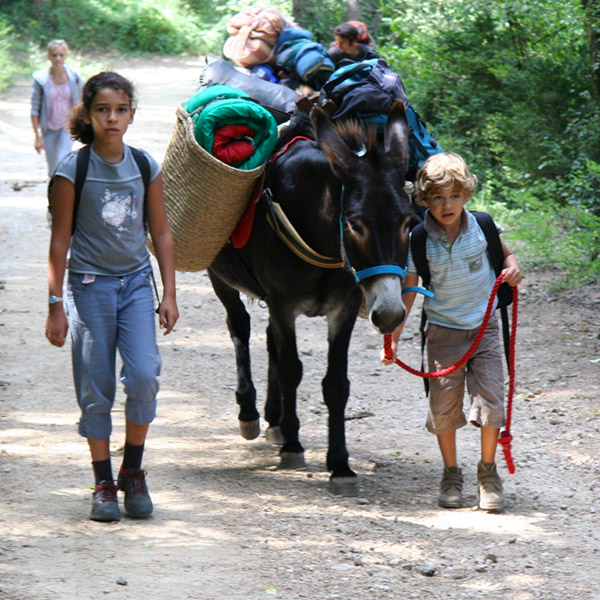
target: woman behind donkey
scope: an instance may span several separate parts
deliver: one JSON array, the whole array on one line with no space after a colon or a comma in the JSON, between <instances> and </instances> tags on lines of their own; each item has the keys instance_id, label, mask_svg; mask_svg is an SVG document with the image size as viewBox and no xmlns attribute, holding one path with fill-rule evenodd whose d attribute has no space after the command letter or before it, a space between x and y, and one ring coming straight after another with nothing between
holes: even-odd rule
<instances>
[{"instance_id":1,"label":"woman behind donkey","mask_svg":"<svg viewBox=\"0 0 600 600\"><path fill-rule=\"evenodd\" d=\"M68 127L73 107L78 103L81 93L83 82L79 74L65 63L69 50L66 42L61 39L56 39L49 42L47 55L51 65L34 73L32 77L31 92L31 120L35 137L34 146L38 154L45 150L48 169L48 175L52 175L59 162L72 149L72 141L68 131Z\"/></svg>"}]
</instances>

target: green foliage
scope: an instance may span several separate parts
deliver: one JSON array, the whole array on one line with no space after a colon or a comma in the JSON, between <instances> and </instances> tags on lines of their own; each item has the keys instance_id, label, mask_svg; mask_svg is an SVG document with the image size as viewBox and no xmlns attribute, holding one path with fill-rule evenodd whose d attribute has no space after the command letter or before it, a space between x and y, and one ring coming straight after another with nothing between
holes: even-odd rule
<instances>
[{"instance_id":1,"label":"green foliage","mask_svg":"<svg viewBox=\"0 0 600 600\"><path fill-rule=\"evenodd\" d=\"M600 244L597 219L600 214L600 101L594 95L592 54L588 34L593 25L580 0L515 0L490 3L486 0L388 0L379 38L387 41L379 50L402 76L411 100L446 149L461 153L482 182L482 192L474 199L515 213L516 219L505 213L501 222L513 221L515 235L520 235L527 258L536 264L555 265L572 278L583 281L598 277Z\"/></svg>"},{"instance_id":2,"label":"green foliage","mask_svg":"<svg viewBox=\"0 0 600 600\"><path fill-rule=\"evenodd\" d=\"M512 229L511 235L522 242L519 247L519 258L524 259L532 265L556 269L560 274L558 283L560 287L581 286L600 278L600 218L582 208L574 206L559 206L551 200L540 200L533 195L523 199L525 204L522 209L511 214Z\"/></svg>"},{"instance_id":3,"label":"green foliage","mask_svg":"<svg viewBox=\"0 0 600 600\"><path fill-rule=\"evenodd\" d=\"M596 3L571 0L357 0L368 28L376 35L377 49L403 78L410 100L446 149L461 153L481 180L481 191L471 202L481 204L511 230L531 263L558 266L575 279L585 281L598 276L600 197L600 108L597 49L592 46L600 34ZM292 0L249 3L235 0L45 0L4 0L0 6L0 91L16 69L32 70L32 64L50 39L62 36L76 50L169 54L221 54L227 35L226 20L248 7L272 5L313 33L315 39L328 47L335 25L344 21L347 3L334 0Z\"/></svg>"},{"instance_id":4,"label":"green foliage","mask_svg":"<svg viewBox=\"0 0 600 600\"><path fill-rule=\"evenodd\" d=\"M4 88L10 81L12 69L11 47L12 45L12 29L8 22L4 19L0 19L0 90Z\"/></svg>"},{"instance_id":5,"label":"green foliage","mask_svg":"<svg viewBox=\"0 0 600 600\"><path fill-rule=\"evenodd\" d=\"M328 48L333 39L333 31L336 26L344 21L345 4L341 2L333 0L311 0L302 2L303 9L301 14L294 15L297 23L302 27L312 32L315 40L321 43Z\"/></svg>"},{"instance_id":6,"label":"green foliage","mask_svg":"<svg viewBox=\"0 0 600 600\"><path fill-rule=\"evenodd\" d=\"M491 166L510 164L539 177L554 178L564 176L569 170L568 159L558 160L557 142L566 134L573 111L580 115L587 104L580 96L589 87L584 59L587 49L582 10L579 2L575 0L554 4L550 11L547 2L520 1L491 3L481 0L459 0L450 3L430 0L417 3L403 2L407 18L389 22L390 33L401 33L403 40L399 49L385 47L384 54L392 57L393 64L405 78L410 97L427 119L431 118L442 140L449 139L449 145L465 154L476 169L484 171ZM411 22L411 28L401 27L405 22Z\"/></svg>"},{"instance_id":7,"label":"green foliage","mask_svg":"<svg viewBox=\"0 0 600 600\"><path fill-rule=\"evenodd\" d=\"M89 50L100 50L113 49L130 53L169 53L174 54L195 50L201 42L201 24L197 17L176 0L72 0L68 3L57 0L32 2L18 0L12 2L2 10L19 35L38 40L43 47L51 38L62 37L73 47Z\"/></svg>"}]
</instances>

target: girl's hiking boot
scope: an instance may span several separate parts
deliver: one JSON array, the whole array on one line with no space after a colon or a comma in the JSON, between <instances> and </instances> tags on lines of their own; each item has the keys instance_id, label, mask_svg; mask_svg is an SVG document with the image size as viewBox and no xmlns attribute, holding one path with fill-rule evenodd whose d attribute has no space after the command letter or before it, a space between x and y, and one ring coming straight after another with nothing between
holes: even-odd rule
<instances>
[{"instance_id":1,"label":"girl's hiking boot","mask_svg":"<svg viewBox=\"0 0 600 600\"><path fill-rule=\"evenodd\" d=\"M118 487L111 481L102 481L96 484L92 497L92 508L90 516L91 520L107 522L112 521L119 521L121 517L117 499L117 495Z\"/></svg>"},{"instance_id":2,"label":"girl's hiking boot","mask_svg":"<svg viewBox=\"0 0 600 600\"><path fill-rule=\"evenodd\" d=\"M480 461L478 464L478 474L479 492L480 498L479 503L479 507L484 510L501 511L504 507L504 500L503 487L500 479L497 473L496 464L492 463L489 467Z\"/></svg>"},{"instance_id":3,"label":"girl's hiking boot","mask_svg":"<svg viewBox=\"0 0 600 600\"><path fill-rule=\"evenodd\" d=\"M462 494L463 478L461 469L457 467L445 467L443 473L438 500L439 506L446 508L460 508L462 505Z\"/></svg>"},{"instance_id":4,"label":"girl's hiking boot","mask_svg":"<svg viewBox=\"0 0 600 600\"><path fill-rule=\"evenodd\" d=\"M134 470L121 468L119 473L117 482L118 488L125 492L124 503L125 512L128 516L134 518L147 518L151 516L153 511L153 504L148 492L145 479L146 471L142 469Z\"/></svg>"}]
</instances>

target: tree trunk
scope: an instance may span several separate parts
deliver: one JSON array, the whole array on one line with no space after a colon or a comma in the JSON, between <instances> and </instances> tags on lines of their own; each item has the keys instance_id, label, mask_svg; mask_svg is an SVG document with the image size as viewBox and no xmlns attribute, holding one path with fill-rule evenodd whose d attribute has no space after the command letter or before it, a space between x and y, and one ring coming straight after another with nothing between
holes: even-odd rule
<instances>
[{"instance_id":1,"label":"tree trunk","mask_svg":"<svg viewBox=\"0 0 600 600\"><path fill-rule=\"evenodd\" d=\"M292 5L292 16L298 25L303 26L303 18L304 16L312 14L315 4L315 0L293 0Z\"/></svg>"},{"instance_id":2,"label":"tree trunk","mask_svg":"<svg viewBox=\"0 0 600 600\"><path fill-rule=\"evenodd\" d=\"M356 0L346 0L346 4L345 17L346 21L351 21L356 20L365 22L371 37L374 41L377 39L379 30L381 23L382 11L379 0L363 0L363 3Z\"/></svg>"},{"instance_id":3,"label":"tree trunk","mask_svg":"<svg viewBox=\"0 0 600 600\"><path fill-rule=\"evenodd\" d=\"M358 0L346 0L346 6L345 17L346 21L358 20L362 20L363 13L362 12L362 8Z\"/></svg>"},{"instance_id":4,"label":"tree trunk","mask_svg":"<svg viewBox=\"0 0 600 600\"><path fill-rule=\"evenodd\" d=\"M593 96L596 102L600 102L600 0L582 0L582 4L585 11L590 58L592 73L592 90Z\"/></svg>"}]
</instances>

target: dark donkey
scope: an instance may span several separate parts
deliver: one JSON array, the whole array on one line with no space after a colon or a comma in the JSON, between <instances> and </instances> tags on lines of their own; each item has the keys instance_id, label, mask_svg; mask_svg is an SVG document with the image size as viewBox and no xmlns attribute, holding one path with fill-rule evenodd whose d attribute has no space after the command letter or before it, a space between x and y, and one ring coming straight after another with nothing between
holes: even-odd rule
<instances>
[{"instance_id":1,"label":"dark donkey","mask_svg":"<svg viewBox=\"0 0 600 600\"><path fill-rule=\"evenodd\" d=\"M345 495L355 495L357 491L356 475L349 467L346 447L344 413L349 393L347 366L350 338L364 293L366 309L373 324L382 334L391 332L404 319L405 309L401 299L401 286L407 254L409 232L414 210L404 190L407 161L407 124L403 105L400 101L392 110L386 126L384 152L378 150L374 133L365 132L362 126L351 122L336 129L321 108L314 108L310 115L317 141L297 140L271 164L267 182L267 190L258 205L252 233L248 243L238 251L228 243L208 270L213 288L227 311L227 325L235 347L238 382L236 393L241 433L249 440L260 434L255 388L251 376L249 347L250 319L238 292L262 299L268 306L267 346L269 359L268 385L265 417L269 424L266 437L274 442L280 432L280 468L298 468L305 466L296 411L296 392L302 378L302 364L298 356L295 333L297 315L326 316L328 326L328 364L322 387L324 400L329 412L329 440L326 468L331 472L330 491ZM309 263L290 250L269 223L271 199L279 205L303 241L322 256L309 258L314 263L331 256L339 268L326 268Z\"/></svg>"}]
</instances>

